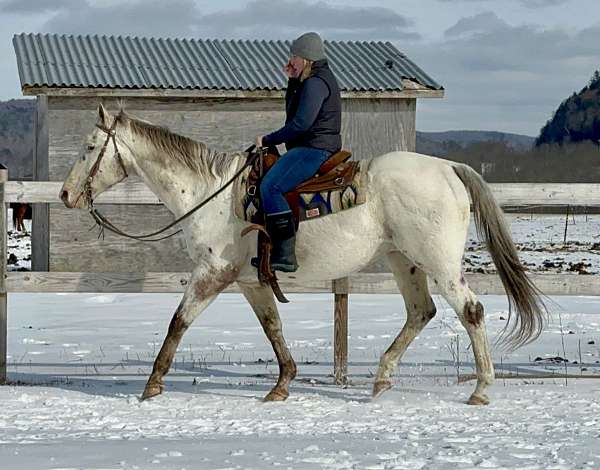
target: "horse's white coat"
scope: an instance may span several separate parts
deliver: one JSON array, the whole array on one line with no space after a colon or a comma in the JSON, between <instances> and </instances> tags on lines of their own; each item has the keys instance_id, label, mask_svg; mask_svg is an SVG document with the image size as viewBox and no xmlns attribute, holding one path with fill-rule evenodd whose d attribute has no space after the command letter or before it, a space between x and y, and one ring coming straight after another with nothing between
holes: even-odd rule
<instances>
[{"instance_id":1,"label":"horse's white coat","mask_svg":"<svg viewBox=\"0 0 600 470\"><path fill-rule=\"evenodd\" d=\"M409 152L393 152L373 159L369 169L367 202L361 206L301 224L297 236L297 255L300 267L292 276L298 280L337 279L358 271L380 254L394 252L389 260L404 295L409 315L407 324L398 338L382 358L374 393L379 394L391 386L390 376L402 353L435 313L427 288L427 277L436 283L457 312L471 336L477 361L478 381L472 403L486 403L485 387L494 379L483 319L476 325L469 323L463 311L469 302L474 305L478 302L461 275L461 265L469 220L469 198L465 187L454 171L450 162ZM256 235L242 238L240 234L247 223L234 216L233 190L228 189L182 224L190 257L197 263L190 285L176 314L184 323L178 327L172 324L143 396L152 396L162 391L162 377L167 371L174 352L171 328L185 329L225 284L236 281L240 283L274 346L282 357L291 357L281 334L281 327L269 328L264 319L270 317L272 325L280 325L275 305L265 306L264 299L273 297L267 288L257 285L255 269L249 263L256 250ZM117 125L117 144L128 172L138 174L176 217L181 216L216 190L242 166L244 155L233 161L229 173L220 178L198 174L180 163L166 159L148 140L134 136L128 129L127 118ZM83 208L88 203L81 195L84 184L106 134L96 128L89 137L80 160L76 162L63 187L62 198L68 206ZM91 184L94 197L123 179L123 173L109 144L98 175ZM287 396L287 382L280 379L275 391L278 397ZM100 107L100 119L109 126L113 119ZM410 296L413 288L422 293Z\"/></svg>"}]
</instances>

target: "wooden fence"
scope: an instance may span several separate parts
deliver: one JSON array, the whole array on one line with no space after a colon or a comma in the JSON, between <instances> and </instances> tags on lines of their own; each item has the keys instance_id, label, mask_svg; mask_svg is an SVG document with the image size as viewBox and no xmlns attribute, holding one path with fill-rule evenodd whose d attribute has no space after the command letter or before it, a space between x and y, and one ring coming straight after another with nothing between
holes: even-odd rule
<instances>
[{"instance_id":1,"label":"wooden fence","mask_svg":"<svg viewBox=\"0 0 600 470\"><path fill-rule=\"evenodd\" d=\"M94 293L109 292L164 293L184 291L189 279L189 273L171 272L94 273L88 272L7 272L7 204L11 202L44 203L61 203L58 197L62 182L49 182L7 181L7 170L0 165L0 229L2 248L0 252L0 269L4 276L0 276L0 384L6 383L7 329L7 292L69 292ZM366 274L360 273L347 278L329 282L316 282L301 285L288 281L281 281L281 287L285 293L334 293L334 371L335 381L340 384L345 383L347 371L348 293L375 294L397 294L398 290L391 273ZM502 206L514 208L534 206L600 206L600 184L496 184L492 185L495 197ZM532 280L547 295L600 295L600 276L532 274ZM161 204L158 199L143 183L125 186L119 185L99 197L95 203L126 204ZM472 289L480 295L505 293L497 275L485 274L466 274L467 279ZM224 292L237 292L234 285ZM432 285L432 293L437 293Z\"/></svg>"}]
</instances>

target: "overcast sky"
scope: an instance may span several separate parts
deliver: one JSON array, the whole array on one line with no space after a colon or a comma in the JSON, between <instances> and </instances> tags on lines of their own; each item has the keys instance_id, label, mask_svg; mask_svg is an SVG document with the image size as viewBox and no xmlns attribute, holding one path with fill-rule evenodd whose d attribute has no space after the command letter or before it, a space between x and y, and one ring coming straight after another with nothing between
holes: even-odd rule
<instances>
[{"instance_id":1,"label":"overcast sky","mask_svg":"<svg viewBox=\"0 0 600 470\"><path fill-rule=\"evenodd\" d=\"M316 30L328 39L390 40L447 89L445 99L421 100L418 105L417 126L419 130L482 129L504 131L535 135L562 99L586 85L594 70L600 69L600 0L351 0L344 1L282 0L171 0L0 0L0 99L19 98L21 94L12 42L13 34L22 32L89 33L204 38L293 38L307 30Z\"/></svg>"}]
</instances>

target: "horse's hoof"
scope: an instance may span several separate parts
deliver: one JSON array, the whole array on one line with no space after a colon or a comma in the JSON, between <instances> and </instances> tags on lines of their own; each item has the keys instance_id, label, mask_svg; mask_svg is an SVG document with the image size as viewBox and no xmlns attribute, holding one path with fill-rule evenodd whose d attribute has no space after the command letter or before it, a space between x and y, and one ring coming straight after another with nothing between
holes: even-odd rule
<instances>
[{"instance_id":1,"label":"horse's hoof","mask_svg":"<svg viewBox=\"0 0 600 470\"><path fill-rule=\"evenodd\" d=\"M288 398L289 394L287 391L283 391L275 389L273 389L263 400L264 402L279 401L284 401Z\"/></svg>"},{"instance_id":2,"label":"horse's hoof","mask_svg":"<svg viewBox=\"0 0 600 470\"><path fill-rule=\"evenodd\" d=\"M467 402L468 405L479 405L477 406L485 405L489 405L490 401L488 397L485 395L477 395L473 394L469 399Z\"/></svg>"},{"instance_id":3,"label":"horse's hoof","mask_svg":"<svg viewBox=\"0 0 600 470\"><path fill-rule=\"evenodd\" d=\"M152 385L148 384L145 388L145 389L141 397L141 401L143 401L153 397L159 395L163 392L164 387L163 385L153 384Z\"/></svg>"},{"instance_id":4,"label":"horse's hoof","mask_svg":"<svg viewBox=\"0 0 600 470\"><path fill-rule=\"evenodd\" d=\"M383 393L392 388L392 384L391 381L387 380L379 380L381 381L376 381L374 385L372 394L372 398L375 399L381 396Z\"/></svg>"}]
</instances>

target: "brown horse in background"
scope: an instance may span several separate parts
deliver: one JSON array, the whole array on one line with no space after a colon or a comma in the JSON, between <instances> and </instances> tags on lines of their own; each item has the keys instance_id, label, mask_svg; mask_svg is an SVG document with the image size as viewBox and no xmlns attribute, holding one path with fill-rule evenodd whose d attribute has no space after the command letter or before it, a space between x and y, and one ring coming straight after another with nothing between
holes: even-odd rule
<instances>
[{"instance_id":1,"label":"brown horse in background","mask_svg":"<svg viewBox=\"0 0 600 470\"><path fill-rule=\"evenodd\" d=\"M26 229L23 221L26 219L31 221L32 217L32 209L30 204L24 203L10 203L10 207L12 211L13 226L15 230L21 232L26 231Z\"/></svg>"}]
</instances>

